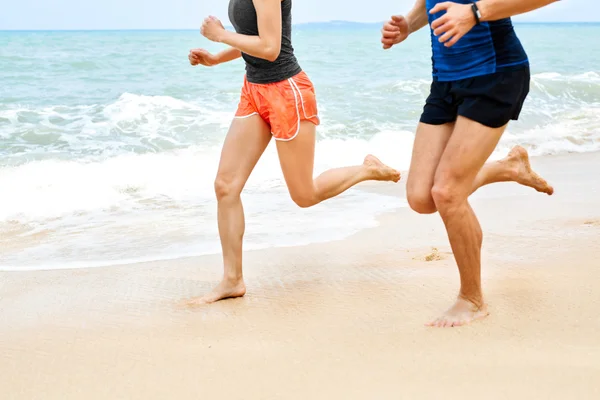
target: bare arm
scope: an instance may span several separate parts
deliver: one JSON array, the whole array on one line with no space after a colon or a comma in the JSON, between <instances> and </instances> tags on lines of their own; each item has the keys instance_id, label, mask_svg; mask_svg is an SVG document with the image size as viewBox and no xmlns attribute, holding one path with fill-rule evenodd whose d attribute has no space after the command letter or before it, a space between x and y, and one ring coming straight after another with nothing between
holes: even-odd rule
<instances>
[{"instance_id":1,"label":"bare arm","mask_svg":"<svg viewBox=\"0 0 600 400\"><path fill-rule=\"evenodd\" d=\"M476 2L481 14L481 21L492 21L506 18L532 11L541 8L559 0L481 0Z\"/></svg>"},{"instance_id":2,"label":"bare arm","mask_svg":"<svg viewBox=\"0 0 600 400\"><path fill-rule=\"evenodd\" d=\"M233 47L230 47L220 52L215 55L215 58L218 64L224 63L237 59L241 57L241 51Z\"/></svg>"},{"instance_id":3,"label":"bare arm","mask_svg":"<svg viewBox=\"0 0 600 400\"><path fill-rule=\"evenodd\" d=\"M434 14L445 10L445 14L433 21L431 25L433 33L444 46L451 47L474 27L476 23L476 19L473 13L471 4L456 3L451 1L439 3L428 12ZM558 0L481 0L476 2L478 8L481 14L480 21L492 21L510 17L540 8Z\"/></svg>"},{"instance_id":4,"label":"bare arm","mask_svg":"<svg viewBox=\"0 0 600 400\"><path fill-rule=\"evenodd\" d=\"M416 0L415 4L411 10L406 16L408 24L409 30L409 34L413 33L419 30L428 24L428 15L426 9L426 0Z\"/></svg>"},{"instance_id":5,"label":"bare arm","mask_svg":"<svg viewBox=\"0 0 600 400\"><path fill-rule=\"evenodd\" d=\"M382 29L382 36L381 41L385 50L390 49L391 47L400 43L407 39L410 34L417 31L428 24L428 15L426 9L426 0L416 0L416 3L406 16L398 15L393 15L384 25Z\"/></svg>"},{"instance_id":6,"label":"bare arm","mask_svg":"<svg viewBox=\"0 0 600 400\"><path fill-rule=\"evenodd\" d=\"M224 30L218 41L229 45L249 55L270 61L274 61L278 58L281 48L282 22L281 15L281 0L253 0L257 15L257 19L259 35L257 36L244 35L229 31Z\"/></svg>"},{"instance_id":7,"label":"bare arm","mask_svg":"<svg viewBox=\"0 0 600 400\"><path fill-rule=\"evenodd\" d=\"M188 57L190 62L193 66L197 65L212 66L228 62L236 59L242 56L240 50L230 47L216 54L213 54L202 48L194 49L190 50Z\"/></svg>"}]
</instances>

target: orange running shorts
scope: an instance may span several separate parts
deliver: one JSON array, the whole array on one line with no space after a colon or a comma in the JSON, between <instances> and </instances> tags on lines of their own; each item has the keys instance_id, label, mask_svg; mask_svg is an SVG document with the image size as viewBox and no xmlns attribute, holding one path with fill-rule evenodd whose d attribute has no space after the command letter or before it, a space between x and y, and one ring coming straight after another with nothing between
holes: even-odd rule
<instances>
[{"instance_id":1,"label":"orange running shorts","mask_svg":"<svg viewBox=\"0 0 600 400\"><path fill-rule=\"evenodd\" d=\"M240 101L234 118L246 118L257 114L269 125L273 137L277 140L288 141L294 139L300 131L300 121L307 120L316 125L320 123L318 116L317 103L313 84L303 71L291 78L280 82L265 84L256 84L248 82L245 76Z\"/></svg>"}]
</instances>

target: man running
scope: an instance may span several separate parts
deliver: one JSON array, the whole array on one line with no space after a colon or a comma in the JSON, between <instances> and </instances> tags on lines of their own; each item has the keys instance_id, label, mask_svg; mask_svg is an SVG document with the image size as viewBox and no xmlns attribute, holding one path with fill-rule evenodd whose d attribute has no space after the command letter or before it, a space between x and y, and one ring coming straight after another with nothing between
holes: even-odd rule
<instances>
[{"instance_id":1,"label":"man running","mask_svg":"<svg viewBox=\"0 0 600 400\"><path fill-rule=\"evenodd\" d=\"M548 5L557 0L492 0L443 2L439 0L416 0L416 4L406 16L394 16L382 28L382 41L384 49L389 49L429 23L431 28L433 81L416 133L407 186L407 198L412 209L419 213L428 214L438 211L444 222L460 275L461 287L455 304L438 318L430 322L429 326L444 327L460 326L489 315L483 296L480 278L482 233L479 223L468 201L469 195L480 186L495 182L513 180L551 195L554 189L530 169L526 150L516 147L507 158L497 163L484 164L494 150L510 120L517 120L529 90L530 73L527 55L514 31L510 17Z\"/></svg>"}]
</instances>

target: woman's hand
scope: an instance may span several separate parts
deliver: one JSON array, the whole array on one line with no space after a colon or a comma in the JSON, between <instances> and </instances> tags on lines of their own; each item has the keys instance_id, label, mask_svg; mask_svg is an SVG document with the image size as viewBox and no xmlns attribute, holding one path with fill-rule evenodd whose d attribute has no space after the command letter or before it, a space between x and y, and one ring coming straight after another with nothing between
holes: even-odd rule
<instances>
[{"instance_id":1,"label":"woman's hand","mask_svg":"<svg viewBox=\"0 0 600 400\"><path fill-rule=\"evenodd\" d=\"M208 39L214 42L219 42L222 40L222 36L225 31L224 27L219 19L213 16L208 16L203 22L201 29L201 34Z\"/></svg>"},{"instance_id":2,"label":"woman's hand","mask_svg":"<svg viewBox=\"0 0 600 400\"><path fill-rule=\"evenodd\" d=\"M209 52L203 49L191 49L188 58L189 58L190 64L194 66L199 65L207 66L208 67L213 66L219 63L217 57Z\"/></svg>"},{"instance_id":3,"label":"woman's hand","mask_svg":"<svg viewBox=\"0 0 600 400\"><path fill-rule=\"evenodd\" d=\"M470 5L461 4L452 2L443 2L438 4L430 10L430 14L435 14L441 11L447 11L444 15L432 22L431 27L435 36L439 38L439 42L443 43L447 47L454 45L457 41L470 31L476 25L476 20Z\"/></svg>"}]
</instances>

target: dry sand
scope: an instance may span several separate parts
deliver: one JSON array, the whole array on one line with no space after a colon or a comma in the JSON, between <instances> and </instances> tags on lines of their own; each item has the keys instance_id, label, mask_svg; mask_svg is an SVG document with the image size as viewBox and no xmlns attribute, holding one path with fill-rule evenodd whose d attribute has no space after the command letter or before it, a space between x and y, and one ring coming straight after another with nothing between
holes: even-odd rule
<instances>
[{"instance_id":1,"label":"dry sand","mask_svg":"<svg viewBox=\"0 0 600 400\"><path fill-rule=\"evenodd\" d=\"M406 209L381 217L381 225L340 241L300 247L248 252L244 258L248 296L189 311L173 306L180 298L205 293L217 282L221 272L219 255L165 262L81 270L0 273L0 399L441 399L600 399L600 153L533 159L534 166L554 184L557 192L551 198L511 184L492 185L477 193L471 200L484 228L484 288L491 311L490 317L466 327L446 329L427 328L422 324L452 304L458 288L458 275L439 216L420 216ZM401 196L404 184L395 185L365 185L361 188Z\"/></svg>"}]
</instances>

